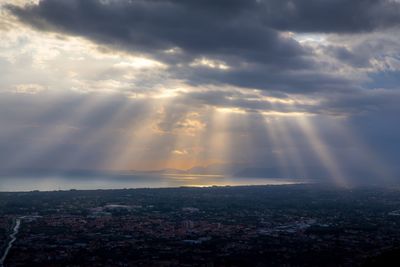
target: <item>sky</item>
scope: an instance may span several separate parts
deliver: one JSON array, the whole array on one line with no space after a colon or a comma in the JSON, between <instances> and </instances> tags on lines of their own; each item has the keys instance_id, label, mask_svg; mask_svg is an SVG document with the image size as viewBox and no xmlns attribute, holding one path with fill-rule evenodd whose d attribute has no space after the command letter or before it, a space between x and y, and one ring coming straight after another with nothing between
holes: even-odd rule
<instances>
[{"instance_id":1,"label":"sky","mask_svg":"<svg viewBox=\"0 0 400 267\"><path fill-rule=\"evenodd\" d=\"M1 0L0 8L0 172L43 170L71 171L75 170L114 171L177 169L197 171L273 177L329 179L343 185L354 179L384 183L400 179L400 14L400 0L202 0L67 0L15 1Z\"/></svg>"}]
</instances>

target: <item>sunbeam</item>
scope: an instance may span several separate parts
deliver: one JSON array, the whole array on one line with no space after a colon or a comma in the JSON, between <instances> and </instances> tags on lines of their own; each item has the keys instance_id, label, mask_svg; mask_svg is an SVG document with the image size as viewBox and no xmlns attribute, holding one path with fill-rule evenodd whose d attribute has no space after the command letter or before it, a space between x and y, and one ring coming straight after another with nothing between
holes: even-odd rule
<instances>
[{"instance_id":1,"label":"sunbeam","mask_svg":"<svg viewBox=\"0 0 400 267\"><path fill-rule=\"evenodd\" d=\"M332 148L329 148L322 138L313 124L310 118L303 116L297 118L298 124L303 133L311 148L315 153L318 157L322 164L326 169L329 173L331 179L338 185L346 187L348 186L348 183L340 165L332 152Z\"/></svg>"},{"instance_id":2,"label":"sunbeam","mask_svg":"<svg viewBox=\"0 0 400 267\"><path fill-rule=\"evenodd\" d=\"M221 164L222 168L221 172L230 173L230 167L227 165L232 157L232 152L231 148L232 144L231 136L229 131L229 127L231 126L231 118L230 110L217 110L219 109L213 111L210 124L208 131L207 157L208 157L209 164Z\"/></svg>"},{"instance_id":3,"label":"sunbeam","mask_svg":"<svg viewBox=\"0 0 400 267\"><path fill-rule=\"evenodd\" d=\"M78 106L70 107L65 111L65 106L61 112L56 104L44 107L35 117L38 121L45 117L53 117L55 118L50 125L44 125L38 124L33 133L28 136L34 142L30 142L24 149L24 153L11 156L7 168L18 168L18 166L29 164L49 155L54 154L58 146L69 142L73 139L75 134L80 130L76 127L82 122L98 107L102 101L109 101L108 97L95 96L91 97L83 97ZM56 99L56 103L60 105L60 99ZM13 135L17 133L10 133Z\"/></svg>"},{"instance_id":4,"label":"sunbeam","mask_svg":"<svg viewBox=\"0 0 400 267\"><path fill-rule=\"evenodd\" d=\"M388 185L393 184L395 176L392 168L385 163L378 155L377 153L368 147L369 146L363 142L361 134L355 134L349 124L344 120L337 119L339 120L333 121L329 124L329 128L342 140L347 149L348 159L351 163L352 166L361 166L358 168L364 170L358 176L359 179L372 179L372 182L382 185ZM375 177L368 178L373 175Z\"/></svg>"},{"instance_id":5,"label":"sunbeam","mask_svg":"<svg viewBox=\"0 0 400 267\"><path fill-rule=\"evenodd\" d=\"M289 160L286 156L285 151L286 148L281 137L278 132L276 125L276 120L279 120L279 118L273 117L265 116L266 128L268 137L271 141L270 143L272 147L272 152L277 162L280 172L280 176L283 177L290 177L291 175L289 168L290 164Z\"/></svg>"},{"instance_id":6,"label":"sunbeam","mask_svg":"<svg viewBox=\"0 0 400 267\"><path fill-rule=\"evenodd\" d=\"M291 178L307 178L308 174L305 167L301 156L294 139L293 140L294 135L287 126L288 120L292 121L297 119L295 118L276 118L273 122L274 127L276 130L277 135L282 141L282 146L284 150L284 155L286 159L287 157L290 163L291 175L290 179Z\"/></svg>"},{"instance_id":7,"label":"sunbeam","mask_svg":"<svg viewBox=\"0 0 400 267\"><path fill-rule=\"evenodd\" d=\"M142 170L146 168L154 168L153 163L149 162L146 162L146 155L150 152L147 152L148 146L153 140L157 138L157 134L154 128L154 122L158 114L157 109L152 103L149 113L143 114L139 117L135 117L127 121L126 127L123 131L122 135L113 149L109 153L106 166L112 170L132 170L136 168Z\"/></svg>"}]
</instances>

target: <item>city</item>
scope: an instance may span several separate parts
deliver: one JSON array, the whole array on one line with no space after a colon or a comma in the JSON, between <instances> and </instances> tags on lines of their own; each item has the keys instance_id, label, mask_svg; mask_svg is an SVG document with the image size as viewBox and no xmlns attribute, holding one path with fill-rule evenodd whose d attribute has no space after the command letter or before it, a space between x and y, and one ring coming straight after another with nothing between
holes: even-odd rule
<instances>
[{"instance_id":1,"label":"city","mask_svg":"<svg viewBox=\"0 0 400 267\"><path fill-rule=\"evenodd\" d=\"M5 266L205 266L374 266L400 250L400 189L367 188L357 189L346 189L320 185L286 185L282 186L258 186L156 189L134 189L79 191L0 193L1 233L4 247L15 220L19 218L21 222L17 238L5 261Z\"/></svg>"}]
</instances>

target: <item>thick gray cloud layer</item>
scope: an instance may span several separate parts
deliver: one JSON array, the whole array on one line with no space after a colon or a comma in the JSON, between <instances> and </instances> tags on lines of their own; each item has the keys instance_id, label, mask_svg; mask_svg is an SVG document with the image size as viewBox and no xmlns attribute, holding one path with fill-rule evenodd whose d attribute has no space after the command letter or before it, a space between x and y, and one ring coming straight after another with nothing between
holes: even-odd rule
<instances>
[{"instance_id":1,"label":"thick gray cloud layer","mask_svg":"<svg viewBox=\"0 0 400 267\"><path fill-rule=\"evenodd\" d=\"M320 59L312 48L301 44L281 31L337 33L349 33L371 31L383 28L396 27L399 23L399 3L392 1L249 1L100 1L93 0L83 1L76 0L64 1L44 0L35 5L21 7L9 6L9 10L24 22L42 30L66 33L85 37L101 44L109 45L115 48L146 54L171 65L171 73L193 84L231 84L237 86L292 92L313 92L317 90L337 90L358 87L356 82L335 72L332 66ZM212 69L189 65L196 58L203 57L219 60L230 66L230 70ZM347 61L354 65L359 66L367 64L364 60L352 55L346 48L333 48L331 54L340 60ZM177 49L178 53L166 53L171 49Z\"/></svg>"}]
</instances>

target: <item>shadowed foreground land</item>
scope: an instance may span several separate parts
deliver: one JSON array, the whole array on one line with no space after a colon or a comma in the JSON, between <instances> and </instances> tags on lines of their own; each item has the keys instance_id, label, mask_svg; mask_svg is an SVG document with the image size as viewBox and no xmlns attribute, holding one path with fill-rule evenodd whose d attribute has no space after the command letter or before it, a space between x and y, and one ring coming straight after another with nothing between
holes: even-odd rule
<instances>
[{"instance_id":1,"label":"shadowed foreground land","mask_svg":"<svg viewBox=\"0 0 400 267\"><path fill-rule=\"evenodd\" d=\"M109 190L8 193L0 193L0 232L2 248L6 246L10 232L17 219L21 218L21 225L16 240L5 261L6 266L205 266L388 266L386 260L399 260L397 251L400 246L400 189L375 188L340 189L323 185L287 185L283 186L266 186Z\"/></svg>"}]
</instances>

